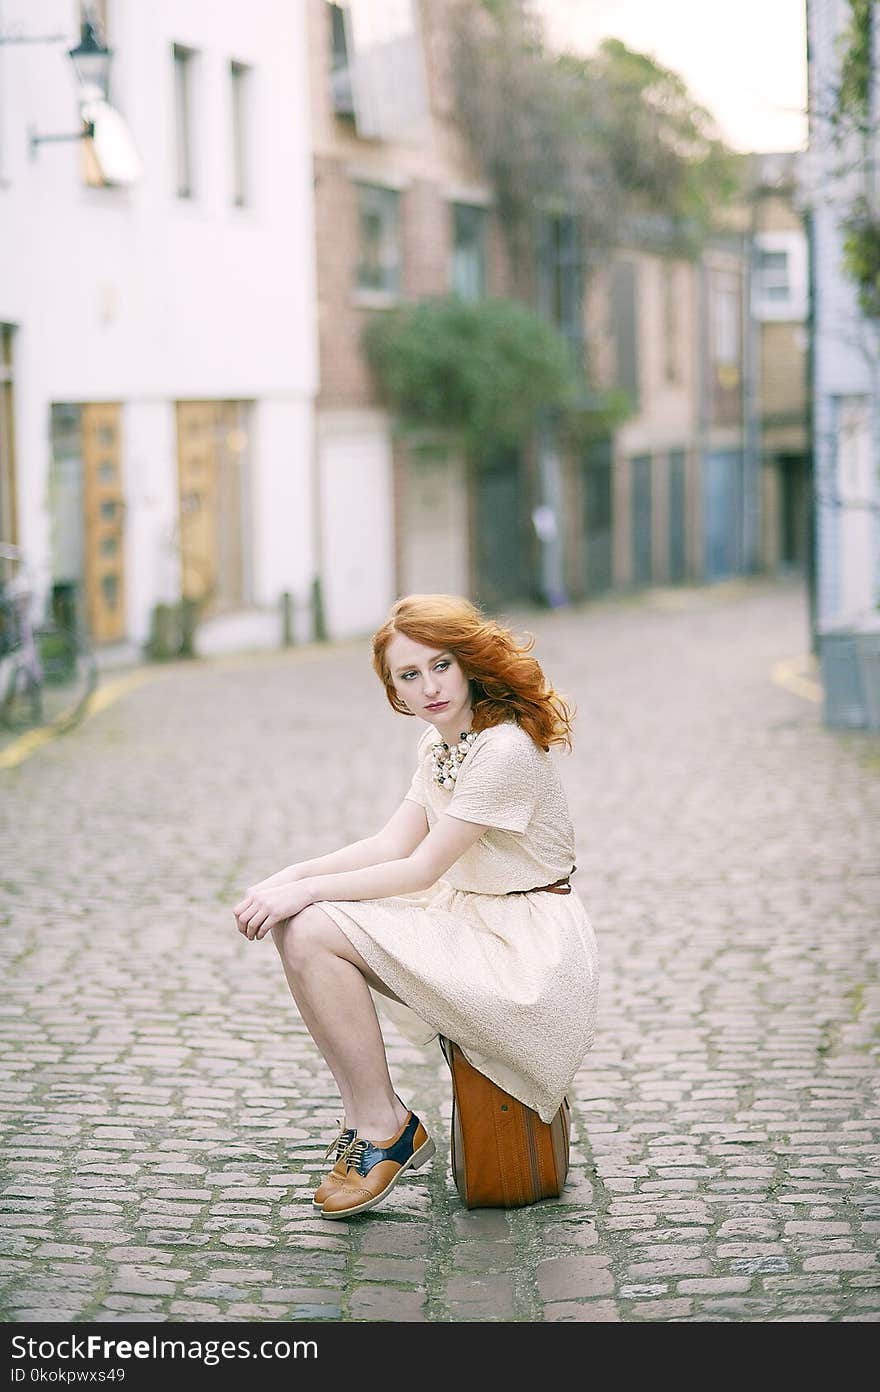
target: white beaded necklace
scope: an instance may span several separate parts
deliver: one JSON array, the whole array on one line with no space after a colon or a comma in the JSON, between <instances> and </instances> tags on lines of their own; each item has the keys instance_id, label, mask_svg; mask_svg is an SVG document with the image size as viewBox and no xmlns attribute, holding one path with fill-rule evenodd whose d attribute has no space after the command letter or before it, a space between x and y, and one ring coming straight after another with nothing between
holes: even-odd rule
<instances>
[{"instance_id":1,"label":"white beaded necklace","mask_svg":"<svg viewBox=\"0 0 880 1392\"><path fill-rule=\"evenodd\" d=\"M461 732L458 743L451 747L444 741L435 742L431 747L433 779L441 786L450 789L454 788L459 769L476 737L476 731Z\"/></svg>"}]
</instances>

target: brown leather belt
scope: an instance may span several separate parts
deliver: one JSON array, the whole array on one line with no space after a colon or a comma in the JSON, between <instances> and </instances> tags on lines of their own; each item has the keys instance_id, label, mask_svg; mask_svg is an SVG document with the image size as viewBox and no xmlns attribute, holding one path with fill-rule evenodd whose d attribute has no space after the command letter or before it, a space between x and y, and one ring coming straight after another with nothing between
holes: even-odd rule
<instances>
[{"instance_id":1,"label":"brown leather belt","mask_svg":"<svg viewBox=\"0 0 880 1392\"><path fill-rule=\"evenodd\" d=\"M535 887L527 890L516 890L506 892L509 894L524 894L538 892L549 892L566 895L571 893L571 886L569 882L569 876L575 873L577 867L574 865L568 875L561 877L557 880L547 885Z\"/></svg>"}]
</instances>

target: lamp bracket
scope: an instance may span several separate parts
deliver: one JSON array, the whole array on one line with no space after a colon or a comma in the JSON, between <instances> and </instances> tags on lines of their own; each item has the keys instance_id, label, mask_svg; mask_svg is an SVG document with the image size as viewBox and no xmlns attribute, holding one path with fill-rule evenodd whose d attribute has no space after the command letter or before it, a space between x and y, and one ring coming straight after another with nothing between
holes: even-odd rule
<instances>
[{"instance_id":1,"label":"lamp bracket","mask_svg":"<svg viewBox=\"0 0 880 1392\"><path fill-rule=\"evenodd\" d=\"M31 127L28 135L30 155L32 159L36 157L36 153L38 146L44 143L51 143L75 141L94 138L95 128L93 121L85 121L81 131L73 134L60 134L40 135Z\"/></svg>"}]
</instances>

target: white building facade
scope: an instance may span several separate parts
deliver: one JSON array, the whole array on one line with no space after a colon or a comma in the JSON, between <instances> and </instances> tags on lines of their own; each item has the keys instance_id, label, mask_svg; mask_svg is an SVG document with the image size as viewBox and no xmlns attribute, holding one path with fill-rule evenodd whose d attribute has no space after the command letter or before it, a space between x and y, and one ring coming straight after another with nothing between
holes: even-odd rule
<instances>
[{"instance_id":1,"label":"white building facade","mask_svg":"<svg viewBox=\"0 0 880 1392\"><path fill-rule=\"evenodd\" d=\"M873 6L873 71L868 111L873 114L874 135L851 132L842 140L836 139L834 115L844 37L853 15L848 0L808 0L810 139L805 192L810 214L811 271L813 283L812 370L816 537L816 626L820 632L831 627L858 623L880 605L880 321L867 318L859 309L856 286L844 271L844 222L858 199L866 199L880 214L880 77L880 6Z\"/></svg>"},{"instance_id":2,"label":"white building facade","mask_svg":"<svg viewBox=\"0 0 880 1392\"><path fill-rule=\"evenodd\" d=\"M18 546L42 601L62 590L73 596L96 645L140 647L149 638L155 607L188 598L198 604L206 646L259 646L278 637L282 594L291 595L302 637L310 633L309 601L316 570L313 411L317 380L311 158L304 12L299 0L149 0L0 0L0 540ZM67 51L78 43L86 17L112 52L108 103L92 139L32 144L32 135L72 134L82 129L82 96Z\"/></svg>"}]
</instances>

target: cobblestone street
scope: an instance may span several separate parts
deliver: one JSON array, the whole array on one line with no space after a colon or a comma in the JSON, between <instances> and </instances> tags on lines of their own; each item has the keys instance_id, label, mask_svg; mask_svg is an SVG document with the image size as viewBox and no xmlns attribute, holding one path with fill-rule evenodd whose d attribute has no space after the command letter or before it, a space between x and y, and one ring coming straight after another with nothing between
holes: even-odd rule
<instances>
[{"instance_id":1,"label":"cobblestone street","mask_svg":"<svg viewBox=\"0 0 880 1392\"><path fill-rule=\"evenodd\" d=\"M294 1009L272 941L245 942L230 912L244 887L292 860L317 855L377 830L407 791L420 724L394 716L370 667L367 641L152 669L145 683L1 775L5 959L0 1065L4 1173L0 1189L0 1308L5 1321L799 1321L876 1320L880 1314L880 1100L877 1089L880 1042L880 739L822 727L820 705L771 679L774 665L808 651L806 600L800 582L759 580L625 597L557 612L510 611L513 628L536 632L536 657L578 708L574 755L557 754L579 842L575 885L595 925L602 955L599 1031L573 1097L572 1174L561 1200L515 1211L465 1211L449 1171L450 1078L437 1045L418 1051L387 1028L392 1077L437 1139L437 1158L372 1214L328 1225L308 1202L339 1114L335 1085Z\"/></svg>"}]
</instances>

